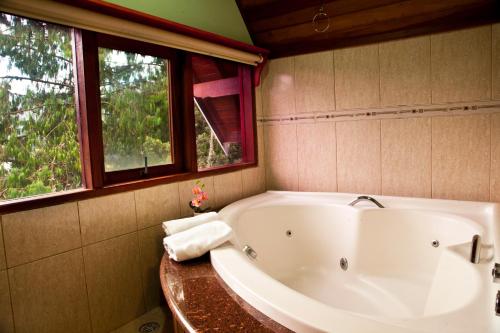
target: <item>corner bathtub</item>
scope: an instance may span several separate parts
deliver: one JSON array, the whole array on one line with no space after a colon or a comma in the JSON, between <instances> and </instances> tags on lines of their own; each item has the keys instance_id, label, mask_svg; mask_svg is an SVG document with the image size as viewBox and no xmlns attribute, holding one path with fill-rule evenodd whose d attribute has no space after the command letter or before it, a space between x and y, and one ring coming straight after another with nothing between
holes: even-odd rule
<instances>
[{"instance_id":1,"label":"corner bathtub","mask_svg":"<svg viewBox=\"0 0 500 333\"><path fill-rule=\"evenodd\" d=\"M500 317L495 316L494 307L496 293L500 285L492 283L491 270L494 262L500 259L493 243L500 244L499 217L499 204L375 196L387 208L381 209L368 202L351 207L347 205L359 195L353 194L324 193L269 192L230 204L220 212L223 219L232 226L235 235L230 243L211 251L212 265L226 284L251 305L281 324L297 332L371 333L433 332L500 333ZM479 264L469 262L472 238L476 233L482 238L481 260ZM241 250L248 245L256 252L256 258L252 258ZM347 263L347 268L340 265L342 257Z\"/></svg>"}]
</instances>

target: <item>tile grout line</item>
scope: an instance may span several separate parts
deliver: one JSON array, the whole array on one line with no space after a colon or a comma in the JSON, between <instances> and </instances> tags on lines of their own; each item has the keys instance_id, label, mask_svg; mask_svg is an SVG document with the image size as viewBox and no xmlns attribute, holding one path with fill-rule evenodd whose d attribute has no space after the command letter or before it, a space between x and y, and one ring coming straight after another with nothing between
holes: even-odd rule
<instances>
[{"instance_id":1,"label":"tile grout line","mask_svg":"<svg viewBox=\"0 0 500 333\"><path fill-rule=\"evenodd\" d=\"M430 129L431 133L430 134L431 144L430 151L431 153L430 160L431 186L431 191L430 196L431 200L434 196L434 192L433 191L434 187L433 172L433 134L434 120L431 116L430 120L431 124Z\"/></svg>"},{"instance_id":2,"label":"tile grout line","mask_svg":"<svg viewBox=\"0 0 500 333\"><path fill-rule=\"evenodd\" d=\"M336 192L339 192L339 181L338 162L338 134L337 123L334 123L335 135L335 158L336 176Z\"/></svg>"},{"instance_id":3,"label":"tile grout line","mask_svg":"<svg viewBox=\"0 0 500 333\"><path fill-rule=\"evenodd\" d=\"M2 243L4 251L5 267L5 272L7 279L7 283L9 294L10 313L11 313L12 322L14 333L15 333L17 329L16 329L14 313L14 309L12 293L11 283L9 275L9 268L7 264L6 252L5 245L5 236L3 230L3 220L1 216L0 217L0 227L2 230Z\"/></svg>"},{"instance_id":4,"label":"tile grout line","mask_svg":"<svg viewBox=\"0 0 500 333\"><path fill-rule=\"evenodd\" d=\"M87 280L87 272L85 264L85 258L83 252L83 245L82 228L80 220L80 208L79 201L77 201L76 204L79 227L80 235L80 245L81 243L80 251L82 258L82 265L84 277L86 295L87 297L87 305L88 311L89 321L91 332L94 332L93 322L92 319L90 301L90 297L88 285Z\"/></svg>"},{"instance_id":5,"label":"tile grout line","mask_svg":"<svg viewBox=\"0 0 500 333\"><path fill-rule=\"evenodd\" d=\"M490 135L489 137L490 141L489 143L490 147L489 151L490 155L489 176L489 201L492 202L493 200L492 182L493 164L492 159L493 161L493 144L492 146L493 140L492 141L493 131L493 116L489 114L489 123Z\"/></svg>"}]
</instances>

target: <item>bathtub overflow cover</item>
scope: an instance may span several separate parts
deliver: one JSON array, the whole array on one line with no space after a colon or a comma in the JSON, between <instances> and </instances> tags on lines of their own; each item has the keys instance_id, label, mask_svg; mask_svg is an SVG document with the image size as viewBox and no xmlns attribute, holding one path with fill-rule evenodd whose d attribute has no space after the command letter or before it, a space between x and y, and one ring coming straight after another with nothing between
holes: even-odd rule
<instances>
[{"instance_id":1,"label":"bathtub overflow cover","mask_svg":"<svg viewBox=\"0 0 500 333\"><path fill-rule=\"evenodd\" d=\"M344 257L343 256L340 260L340 266L342 270L346 271L348 268L348 262L346 258Z\"/></svg>"},{"instance_id":2,"label":"bathtub overflow cover","mask_svg":"<svg viewBox=\"0 0 500 333\"><path fill-rule=\"evenodd\" d=\"M440 242L437 240L433 240L431 243L432 246L437 248L438 246L439 248Z\"/></svg>"}]
</instances>

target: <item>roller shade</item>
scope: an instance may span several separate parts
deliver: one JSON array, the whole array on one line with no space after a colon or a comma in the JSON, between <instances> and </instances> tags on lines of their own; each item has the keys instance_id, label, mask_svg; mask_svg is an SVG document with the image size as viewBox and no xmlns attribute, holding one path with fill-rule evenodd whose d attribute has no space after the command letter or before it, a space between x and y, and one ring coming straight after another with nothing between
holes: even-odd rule
<instances>
[{"instance_id":1,"label":"roller shade","mask_svg":"<svg viewBox=\"0 0 500 333\"><path fill-rule=\"evenodd\" d=\"M252 65L260 64L263 59L262 55L240 50L201 39L143 24L104 14L59 2L47 0L0 0L0 10L13 14L60 24L77 28L89 30L137 40L215 57Z\"/></svg>"}]
</instances>

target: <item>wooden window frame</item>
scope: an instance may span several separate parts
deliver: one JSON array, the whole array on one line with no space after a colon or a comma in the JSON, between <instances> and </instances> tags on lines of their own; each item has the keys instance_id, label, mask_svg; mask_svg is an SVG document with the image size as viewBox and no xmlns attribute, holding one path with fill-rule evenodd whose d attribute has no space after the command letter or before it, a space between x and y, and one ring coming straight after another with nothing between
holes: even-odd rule
<instances>
[{"instance_id":1,"label":"wooden window frame","mask_svg":"<svg viewBox=\"0 0 500 333\"><path fill-rule=\"evenodd\" d=\"M75 79L75 103L82 170L82 189L69 190L31 197L27 197L6 201L0 203L0 214L8 213L48 206L164 184L226 173L258 166L254 86L254 69L249 65L240 65L239 73L240 81L240 112L243 155L241 163L219 166L198 171L197 158L193 90L193 79L190 56L191 53L157 45L80 29L73 28L73 55ZM169 165L148 167L148 175L138 173L139 169L105 172L100 101L98 47L105 47L125 51L156 56L169 59L170 100L169 107L171 134L171 146L174 163Z\"/></svg>"}]
</instances>

